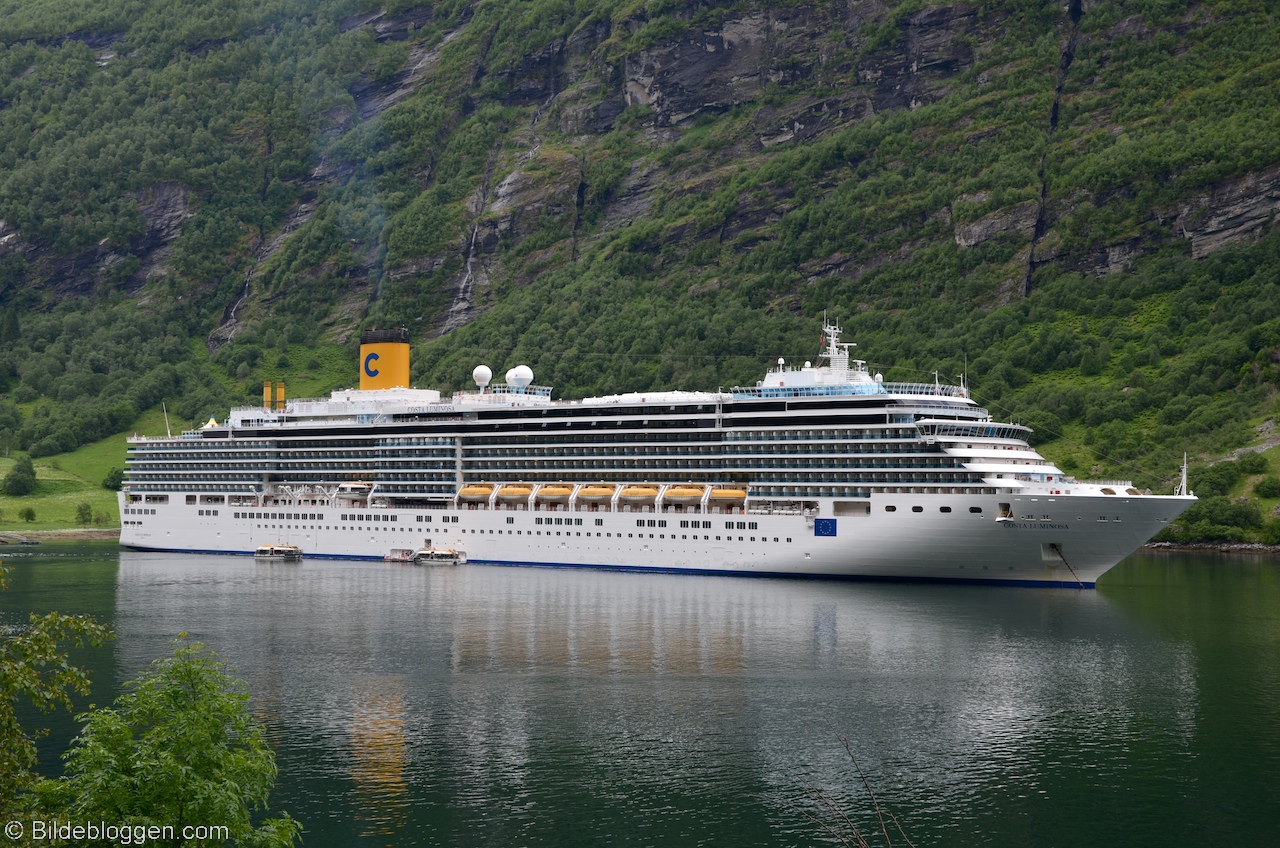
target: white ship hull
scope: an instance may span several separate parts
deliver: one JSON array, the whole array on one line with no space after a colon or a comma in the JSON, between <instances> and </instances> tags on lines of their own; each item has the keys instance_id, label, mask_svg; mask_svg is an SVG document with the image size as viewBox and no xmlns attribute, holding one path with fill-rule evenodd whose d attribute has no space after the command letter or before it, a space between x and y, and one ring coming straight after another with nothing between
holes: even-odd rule
<instances>
[{"instance_id":1,"label":"white ship hull","mask_svg":"<svg viewBox=\"0 0 1280 848\"><path fill-rule=\"evenodd\" d=\"M869 514L833 517L818 536L815 518L797 514L567 511L469 508L421 511L385 509L359 515L377 514L381 521L342 521L332 508L300 514L320 518L267 518L262 516L299 514L273 509L254 512L220 509L218 515L195 517L183 506L163 505L122 531L121 544L135 549L250 554L262 544L298 545L308 557L383 559L393 548L436 546L465 550L469 562L519 566L553 566L806 577L972 581L1093 587L1098 577L1136 549L1195 500L1166 496L1071 496L1014 498L1015 515L1035 513L1033 520L998 519L998 499L939 495L873 496ZM681 520L711 527L679 527Z\"/></svg>"}]
</instances>

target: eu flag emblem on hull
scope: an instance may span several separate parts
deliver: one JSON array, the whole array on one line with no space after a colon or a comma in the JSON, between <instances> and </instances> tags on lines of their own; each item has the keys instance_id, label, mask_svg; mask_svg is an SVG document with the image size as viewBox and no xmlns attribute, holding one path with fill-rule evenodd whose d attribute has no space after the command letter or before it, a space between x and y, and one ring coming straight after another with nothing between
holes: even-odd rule
<instances>
[{"instance_id":1,"label":"eu flag emblem on hull","mask_svg":"<svg viewBox=\"0 0 1280 848\"><path fill-rule=\"evenodd\" d=\"M815 519L814 524L814 536L824 536L835 537L837 534L837 523L836 519Z\"/></svg>"}]
</instances>

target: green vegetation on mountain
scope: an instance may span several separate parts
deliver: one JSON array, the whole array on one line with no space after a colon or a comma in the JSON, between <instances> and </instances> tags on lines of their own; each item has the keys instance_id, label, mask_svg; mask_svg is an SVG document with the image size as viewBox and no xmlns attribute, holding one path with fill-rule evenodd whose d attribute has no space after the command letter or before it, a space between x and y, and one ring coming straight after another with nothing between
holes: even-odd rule
<instances>
[{"instance_id":1,"label":"green vegetation on mountain","mask_svg":"<svg viewBox=\"0 0 1280 848\"><path fill-rule=\"evenodd\" d=\"M1200 466L1192 485L1212 488L1217 459L1270 438L1280 360L1280 2L1156 0L808 3L702 2L695 0L453 0L227 0L177 5L149 0L0 0L0 447L48 458L127 430L163 400L178 429L259 399L263 379L286 379L294 396L354 383L354 340L365 326L409 326L415 340L414 380L437 388L464 387L473 365L527 365L560 396L655 388L704 388L753 383L774 358L813 359L823 309L840 321L874 369L899 380L967 379L992 414L1032 424L1043 451L1077 476L1133 477L1142 486L1171 487L1184 451ZM1242 475L1176 531L1211 538L1267 536L1267 469ZM1247 495L1258 519L1234 507Z\"/></svg>"}]
</instances>

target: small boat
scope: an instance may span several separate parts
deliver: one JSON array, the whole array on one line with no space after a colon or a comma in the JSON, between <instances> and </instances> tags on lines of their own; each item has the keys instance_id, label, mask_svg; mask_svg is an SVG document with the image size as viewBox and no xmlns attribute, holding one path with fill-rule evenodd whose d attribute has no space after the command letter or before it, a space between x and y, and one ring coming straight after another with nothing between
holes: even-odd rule
<instances>
[{"instance_id":1,"label":"small boat","mask_svg":"<svg viewBox=\"0 0 1280 848\"><path fill-rule=\"evenodd\" d=\"M533 491L531 486L522 484L511 484L500 487L497 496L500 501L509 502L526 502Z\"/></svg>"},{"instance_id":2,"label":"small boat","mask_svg":"<svg viewBox=\"0 0 1280 848\"><path fill-rule=\"evenodd\" d=\"M466 556L465 552L454 549L423 548L415 551L413 561L418 564L427 565L437 564L442 565L457 565L466 563Z\"/></svg>"},{"instance_id":3,"label":"small boat","mask_svg":"<svg viewBox=\"0 0 1280 848\"><path fill-rule=\"evenodd\" d=\"M340 484L336 492L337 497L353 498L360 499L367 498L373 487L371 483L360 481L350 481Z\"/></svg>"},{"instance_id":4,"label":"small boat","mask_svg":"<svg viewBox=\"0 0 1280 848\"><path fill-rule=\"evenodd\" d=\"M536 496L539 501L554 502L567 502L574 491L572 487L560 484L552 484L543 486L539 489Z\"/></svg>"},{"instance_id":5,"label":"small boat","mask_svg":"<svg viewBox=\"0 0 1280 848\"><path fill-rule=\"evenodd\" d=\"M462 501L477 502L487 501L492 494L494 489L494 484L470 484L462 487L459 491L458 496Z\"/></svg>"},{"instance_id":6,"label":"small boat","mask_svg":"<svg viewBox=\"0 0 1280 848\"><path fill-rule=\"evenodd\" d=\"M619 495L619 499L629 503L651 503L656 499L658 492L658 488L651 486L626 486Z\"/></svg>"},{"instance_id":7,"label":"small boat","mask_svg":"<svg viewBox=\"0 0 1280 848\"><path fill-rule=\"evenodd\" d=\"M255 559L277 561L297 561L302 558L303 552L299 547L292 545L268 545L257 546L254 555Z\"/></svg>"},{"instance_id":8,"label":"small boat","mask_svg":"<svg viewBox=\"0 0 1280 848\"><path fill-rule=\"evenodd\" d=\"M390 562L405 563L414 562L416 553L414 549L393 549L384 559Z\"/></svg>"},{"instance_id":9,"label":"small boat","mask_svg":"<svg viewBox=\"0 0 1280 848\"><path fill-rule=\"evenodd\" d=\"M705 492L705 487L696 485L683 485L672 487L666 490L663 497L665 503L680 504L693 504L701 501Z\"/></svg>"},{"instance_id":10,"label":"small boat","mask_svg":"<svg viewBox=\"0 0 1280 848\"><path fill-rule=\"evenodd\" d=\"M741 502L745 501L747 494L745 490L739 489L730 489L726 488L720 489L713 488L709 495L710 502Z\"/></svg>"},{"instance_id":11,"label":"small boat","mask_svg":"<svg viewBox=\"0 0 1280 848\"><path fill-rule=\"evenodd\" d=\"M603 502L607 502L611 500L616 490L616 487L605 484L586 485L578 491L577 498L578 502L586 502L590 503Z\"/></svg>"}]
</instances>

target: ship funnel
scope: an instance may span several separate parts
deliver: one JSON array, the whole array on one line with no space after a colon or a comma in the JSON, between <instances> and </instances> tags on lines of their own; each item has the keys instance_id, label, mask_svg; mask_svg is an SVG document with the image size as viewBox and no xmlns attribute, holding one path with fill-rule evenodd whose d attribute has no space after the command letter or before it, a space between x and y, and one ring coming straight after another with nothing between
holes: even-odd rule
<instances>
[{"instance_id":1,"label":"ship funnel","mask_svg":"<svg viewBox=\"0 0 1280 848\"><path fill-rule=\"evenodd\" d=\"M360 336L360 390L369 390L409 387L409 334L406 328L391 330L366 330Z\"/></svg>"}]
</instances>

